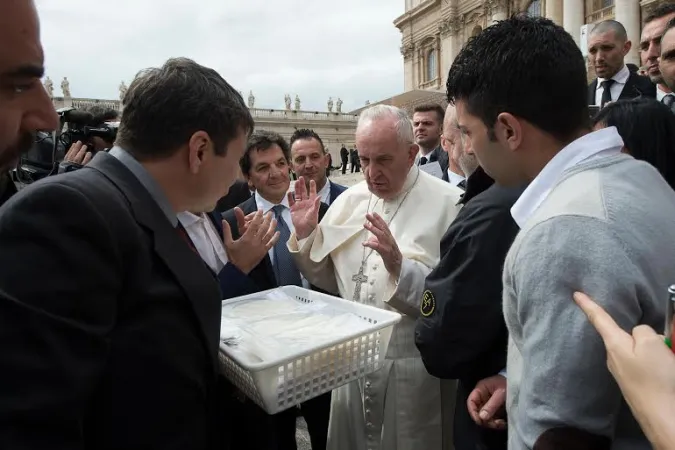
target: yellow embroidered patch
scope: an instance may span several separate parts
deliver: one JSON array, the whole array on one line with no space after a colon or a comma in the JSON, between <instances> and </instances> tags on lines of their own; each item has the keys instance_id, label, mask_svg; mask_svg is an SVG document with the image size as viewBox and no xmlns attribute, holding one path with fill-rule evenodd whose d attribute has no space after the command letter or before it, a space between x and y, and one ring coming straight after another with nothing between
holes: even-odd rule
<instances>
[{"instance_id":1,"label":"yellow embroidered patch","mask_svg":"<svg viewBox=\"0 0 675 450\"><path fill-rule=\"evenodd\" d=\"M428 317L434 312L435 308L435 299L433 293L429 290L425 290L422 297L421 306L421 313L423 317Z\"/></svg>"}]
</instances>

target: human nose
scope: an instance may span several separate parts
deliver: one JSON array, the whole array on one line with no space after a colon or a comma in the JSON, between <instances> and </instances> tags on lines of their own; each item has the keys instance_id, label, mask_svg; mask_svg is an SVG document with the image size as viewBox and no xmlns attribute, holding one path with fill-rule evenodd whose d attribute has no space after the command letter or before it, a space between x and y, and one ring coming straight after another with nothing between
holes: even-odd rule
<instances>
[{"instance_id":1,"label":"human nose","mask_svg":"<svg viewBox=\"0 0 675 450\"><path fill-rule=\"evenodd\" d=\"M657 43L650 42L648 49L645 51L645 55L647 60L652 62L657 60L660 56L660 45L655 44Z\"/></svg>"},{"instance_id":2,"label":"human nose","mask_svg":"<svg viewBox=\"0 0 675 450\"><path fill-rule=\"evenodd\" d=\"M22 123L22 128L26 131L32 132L39 131L55 131L59 126L59 119L52 102L44 88L39 88L30 102L29 107L24 115Z\"/></svg>"}]
</instances>

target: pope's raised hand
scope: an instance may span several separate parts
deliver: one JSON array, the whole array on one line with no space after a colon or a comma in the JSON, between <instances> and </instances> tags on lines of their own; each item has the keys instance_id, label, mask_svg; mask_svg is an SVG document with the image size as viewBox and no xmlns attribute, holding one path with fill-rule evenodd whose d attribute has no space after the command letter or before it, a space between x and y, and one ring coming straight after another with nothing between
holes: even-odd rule
<instances>
[{"instance_id":1,"label":"pope's raised hand","mask_svg":"<svg viewBox=\"0 0 675 450\"><path fill-rule=\"evenodd\" d=\"M313 232L318 225L318 221L320 201L320 197L317 195L316 184L314 180L310 180L310 185L309 192L307 191L304 177L300 177L295 183L295 193L289 193L288 197L290 208L291 218L295 229L295 233L298 240L306 238Z\"/></svg>"}]
</instances>

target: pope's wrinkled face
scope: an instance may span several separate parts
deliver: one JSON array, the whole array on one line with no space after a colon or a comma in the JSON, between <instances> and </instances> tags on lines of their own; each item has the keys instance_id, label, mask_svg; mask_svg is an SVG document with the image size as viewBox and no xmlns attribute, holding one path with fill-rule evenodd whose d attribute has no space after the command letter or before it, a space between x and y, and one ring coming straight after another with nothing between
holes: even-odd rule
<instances>
[{"instance_id":1,"label":"pope's wrinkled face","mask_svg":"<svg viewBox=\"0 0 675 450\"><path fill-rule=\"evenodd\" d=\"M401 142L398 135L394 119L380 119L367 122L358 128L356 134L356 145L363 173L369 189L374 195L385 200L390 200L398 196L401 192L409 171L413 164L418 150L417 145L412 142Z\"/></svg>"}]
</instances>

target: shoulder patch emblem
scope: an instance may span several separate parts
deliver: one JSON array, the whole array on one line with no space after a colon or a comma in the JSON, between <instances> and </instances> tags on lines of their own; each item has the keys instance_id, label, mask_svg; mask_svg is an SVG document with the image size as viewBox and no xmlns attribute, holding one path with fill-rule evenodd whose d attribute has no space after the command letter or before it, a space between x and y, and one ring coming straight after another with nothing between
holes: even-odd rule
<instances>
[{"instance_id":1,"label":"shoulder patch emblem","mask_svg":"<svg viewBox=\"0 0 675 450\"><path fill-rule=\"evenodd\" d=\"M421 314L425 317L429 317L435 310L435 298L432 292L428 289L424 291L421 302Z\"/></svg>"}]
</instances>

